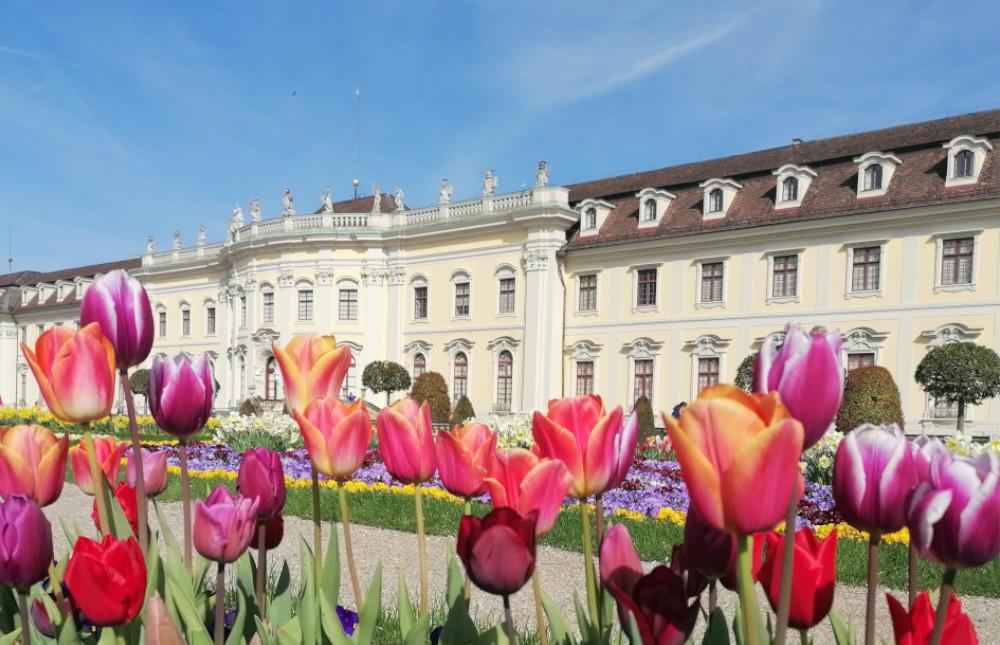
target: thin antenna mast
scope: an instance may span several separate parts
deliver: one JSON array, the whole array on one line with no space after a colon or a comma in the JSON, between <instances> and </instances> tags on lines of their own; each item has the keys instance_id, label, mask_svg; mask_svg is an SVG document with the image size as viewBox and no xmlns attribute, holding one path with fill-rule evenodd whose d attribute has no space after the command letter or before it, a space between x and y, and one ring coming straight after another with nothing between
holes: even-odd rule
<instances>
[{"instance_id":1,"label":"thin antenna mast","mask_svg":"<svg viewBox=\"0 0 1000 645\"><path fill-rule=\"evenodd\" d=\"M8 272L13 273L13 261L12 242L12 224L9 224L8 237Z\"/></svg>"},{"instance_id":2,"label":"thin antenna mast","mask_svg":"<svg viewBox=\"0 0 1000 645\"><path fill-rule=\"evenodd\" d=\"M355 199L359 198L359 192L361 168L361 98L360 87L356 85L355 92L355 101L356 105L355 114L355 155L354 164L355 176L352 181Z\"/></svg>"}]
</instances>

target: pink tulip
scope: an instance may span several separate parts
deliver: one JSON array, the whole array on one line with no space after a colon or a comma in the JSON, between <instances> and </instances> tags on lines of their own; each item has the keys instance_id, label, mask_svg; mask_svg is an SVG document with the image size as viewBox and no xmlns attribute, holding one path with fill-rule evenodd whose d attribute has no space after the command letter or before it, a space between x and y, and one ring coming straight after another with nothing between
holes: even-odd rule
<instances>
[{"instance_id":1,"label":"pink tulip","mask_svg":"<svg viewBox=\"0 0 1000 645\"><path fill-rule=\"evenodd\" d=\"M496 453L488 476L484 481L495 508L510 507L524 517L533 512L537 512L536 534L540 537L547 533L554 525L573 479L561 461L550 459L541 459L526 449L513 449Z\"/></svg>"},{"instance_id":2,"label":"pink tulip","mask_svg":"<svg viewBox=\"0 0 1000 645\"><path fill-rule=\"evenodd\" d=\"M342 384L351 363L351 349L346 346L337 347L334 336L297 335L283 348L274 343L272 350L281 370L286 399L287 408L291 411L303 411L315 398L324 397L335 399L339 397Z\"/></svg>"},{"instance_id":3,"label":"pink tulip","mask_svg":"<svg viewBox=\"0 0 1000 645\"><path fill-rule=\"evenodd\" d=\"M93 440L96 461L99 469L112 487L117 482L121 465L121 460L127 444L117 442L113 437L103 436L96 436ZM95 488L90 468L86 443L82 441L77 445L69 450L69 459L75 482L82 491L89 495L95 495Z\"/></svg>"},{"instance_id":4,"label":"pink tulip","mask_svg":"<svg viewBox=\"0 0 1000 645\"><path fill-rule=\"evenodd\" d=\"M64 434L59 440L49 429L38 426L19 425L12 427L0 427L0 498L15 494L24 494L32 497L41 506L46 506L54 502L60 495L64 484L68 451L68 436Z\"/></svg>"},{"instance_id":5,"label":"pink tulip","mask_svg":"<svg viewBox=\"0 0 1000 645\"><path fill-rule=\"evenodd\" d=\"M82 326L97 321L114 348L118 368L122 370L141 364L148 356L153 344L154 329L152 311L147 293L140 282L121 269L109 272L94 282L85 292L80 309L80 318Z\"/></svg>"},{"instance_id":6,"label":"pink tulip","mask_svg":"<svg viewBox=\"0 0 1000 645\"><path fill-rule=\"evenodd\" d=\"M193 533L194 546L203 557L221 563L233 563L245 552L256 534L257 520L258 500L233 495L225 485L219 484L205 500L196 503Z\"/></svg>"},{"instance_id":7,"label":"pink tulip","mask_svg":"<svg viewBox=\"0 0 1000 645\"><path fill-rule=\"evenodd\" d=\"M333 479L342 480L350 478L363 463L366 456L371 436L371 423L369 415L362 401L346 404L334 398L322 397L313 400L303 412L293 410L292 415L298 423L313 465L317 471Z\"/></svg>"},{"instance_id":8,"label":"pink tulip","mask_svg":"<svg viewBox=\"0 0 1000 645\"><path fill-rule=\"evenodd\" d=\"M900 530L905 525L905 505L908 495L917 483L912 453L903 433L896 424L878 426L866 424L848 433L841 442L836 453L833 476L833 491L838 510L846 522L859 529L870 532L889 533Z\"/></svg>"},{"instance_id":9,"label":"pink tulip","mask_svg":"<svg viewBox=\"0 0 1000 645\"><path fill-rule=\"evenodd\" d=\"M755 390L766 393L776 391L780 394L782 403L793 417L802 424L804 432L803 451L816 443L828 429L836 416L843 396L844 373L840 352L842 340L839 331L807 334L797 322L787 326L784 343L777 349L777 339L772 335L760 350L755 363Z\"/></svg>"},{"instance_id":10,"label":"pink tulip","mask_svg":"<svg viewBox=\"0 0 1000 645\"><path fill-rule=\"evenodd\" d=\"M643 570L641 561L633 545L629 532L624 524L615 524L609 528L600 547L599 570L601 582L606 585L613 584L627 594L631 594L636 584L643 575Z\"/></svg>"},{"instance_id":11,"label":"pink tulip","mask_svg":"<svg viewBox=\"0 0 1000 645\"><path fill-rule=\"evenodd\" d=\"M258 500L257 519L264 519L274 516L282 510L286 499L286 487L282 463L278 453L263 447L247 449L243 454L237 475L237 485L239 493L244 497Z\"/></svg>"},{"instance_id":12,"label":"pink tulip","mask_svg":"<svg viewBox=\"0 0 1000 645\"><path fill-rule=\"evenodd\" d=\"M109 416L115 395L115 369L116 361L113 347L97 323L90 323L77 332L63 326L54 326L39 337L34 351L22 343L22 351L37 381L42 394L51 412L60 420L69 423L85 423Z\"/></svg>"},{"instance_id":13,"label":"pink tulip","mask_svg":"<svg viewBox=\"0 0 1000 645\"><path fill-rule=\"evenodd\" d=\"M206 355L199 356L192 361L182 353L171 359L158 358L154 361L149 378L149 405L158 426L167 433L179 438L185 438L198 432L204 427L212 413L215 390L211 363Z\"/></svg>"},{"instance_id":14,"label":"pink tulip","mask_svg":"<svg viewBox=\"0 0 1000 645\"><path fill-rule=\"evenodd\" d=\"M457 426L451 431L441 431L436 436L436 452L440 478L445 488L450 492L461 497L469 498L481 495L486 491L485 479L489 471L496 448L496 435L484 423L471 423L461 426Z\"/></svg>"},{"instance_id":15,"label":"pink tulip","mask_svg":"<svg viewBox=\"0 0 1000 645\"><path fill-rule=\"evenodd\" d=\"M377 433L380 453L387 469L392 476L405 483L422 483L432 478L437 468L435 448L431 424L430 409L427 402L419 403L409 398L404 398L390 406L382 409L377 418Z\"/></svg>"},{"instance_id":16,"label":"pink tulip","mask_svg":"<svg viewBox=\"0 0 1000 645\"><path fill-rule=\"evenodd\" d=\"M993 451L988 450L976 458L955 457L945 451L936 453L930 466L929 480L919 484L914 491L907 508L907 524L910 530L911 542L922 557L956 569L977 567L990 561L1000 553L1000 462Z\"/></svg>"},{"instance_id":17,"label":"pink tulip","mask_svg":"<svg viewBox=\"0 0 1000 645\"><path fill-rule=\"evenodd\" d=\"M910 442L910 447L913 458L914 469L916 476L917 484L928 481L930 477L930 465L933 460L935 454L939 452L947 452L947 448L937 439L932 439L925 436L918 436Z\"/></svg>"},{"instance_id":18,"label":"pink tulip","mask_svg":"<svg viewBox=\"0 0 1000 645\"><path fill-rule=\"evenodd\" d=\"M167 453L162 451L155 452L142 448L140 460L134 460L134 454L130 454L126 470L126 480L129 486L136 487L136 465L141 462L145 487L145 494L151 498L161 494L168 486L167 461Z\"/></svg>"},{"instance_id":19,"label":"pink tulip","mask_svg":"<svg viewBox=\"0 0 1000 645\"><path fill-rule=\"evenodd\" d=\"M607 413L599 396L580 396L549 401L548 414L535 412L533 418L533 432L539 456L559 459L564 463L573 478L570 495L580 498L603 493L623 481L634 457L637 435L637 419L634 414L623 424L623 409L619 406Z\"/></svg>"}]
</instances>

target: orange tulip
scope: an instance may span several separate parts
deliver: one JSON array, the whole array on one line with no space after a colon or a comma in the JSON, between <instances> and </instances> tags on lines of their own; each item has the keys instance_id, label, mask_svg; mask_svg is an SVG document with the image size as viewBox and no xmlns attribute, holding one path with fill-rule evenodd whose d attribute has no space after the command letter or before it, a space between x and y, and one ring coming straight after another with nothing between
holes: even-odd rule
<instances>
[{"instance_id":1,"label":"orange tulip","mask_svg":"<svg viewBox=\"0 0 1000 645\"><path fill-rule=\"evenodd\" d=\"M637 438L637 417L633 414L624 423L621 405L606 413L600 396L590 395L550 400L548 414L535 412L533 418L533 432L539 456L557 459L563 462L573 478L569 493L574 497L581 498L603 493L621 483L633 461Z\"/></svg>"},{"instance_id":2,"label":"orange tulip","mask_svg":"<svg viewBox=\"0 0 1000 645\"><path fill-rule=\"evenodd\" d=\"M484 480L490 468L496 448L496 435L487 425L480 423L471 423L461 426L457 426L450 432L442 431L436 435L436 451L440 478L445 488L450 492L458 496L467 498L482 495L486 490Z\"/></svg>"},{"instance_id":3,"label":"orange tulip","mask_svg":"<svg viewBox=\"0 0 1000 645\"><path fill-rule=\"evenodd\" d=\"M314 398L324 397L338 399L343 381L351 364L351 349L345 346L337 347L334 336L300 335L295 337L282 349L276 343L271 347L281 369L287 406L290 411L304 411Z\"/></svg>"},{"instance_id":4,"label":"orange tulip","mask_svg":"<svg viewBox=\"0 0 1000 645\"><path fill-rule=\"evenodd\" d=\"M122 458L126 447L126 443L117 443L113 437L103 436L98 436L93 438L96 461L99 469L103 473L109 484L113 487L118 478ZM95 495L95 488L90 468L86 445L82 440L78 445L69 450L69 458L75 481L82 491L89 495Z\"/></svg>"},{"instance_id":5,"label":"orange tulip","mask_svg":"<svg viewBox=\"0 0 1000 645\"><path fill-rule=\"evenodd\" d=\"M496 453L489 475L485 480L494 507L510 507L523 517L537 511L536 535L540 537L548 532L554 524L573 478L561 461L553 459L541 459L526 449L513 449Z\"/></svg>"},{"instance_id":6,"label":"orange tulip","mask_svg":"<svg viewBox=\"0 0 1000 645\"><path fill-rule=\"evenodd\" d=\"M422 483L432 478L437 468L435 448L431 424L430 409L427 402L419 403L409 398L404 398L390 406L382 409L377 418L377 433L380 453L387 470L397 479L406 483Z\"/></svg>"},{"instance_id":7,"label":"orange tulip","mask_svg":"<svg viewBox=\"0 0 1000 645\"><path fill-rule=\"evenodd\" d=\"M307 449L315 469L328 477L339 480L349 478L362 464L366 455L371 435L371 421L363 402L359 400L348 405L332 398L322 397L313 400L303 412L293 411L292 415L298 423Z\"/></svg>"},{"instance_id":8,"label":"orange tulip","mask_svg":"<svg viewBox=\"0 0 1000 645\"><path fill-rule=\"evenodd\" d=\"M745 535L770 530L784 518L792 493L799 497L805 484L798 470L803 441L803 425L790 416L777 393L749 394L732 385L717 385L704 389L698 399L684 409L678 421L664 414L664 420L693 503L704 520L719 530ZM797 476L798 490L792 491L787 483Z\"/></svg>"},{"instance_id":9,"label":"orange tulip","mask_svg":"<svg viewBox=\"0 0 1000 645\"><path fill-rule=\"evenodd\" d=\"M39 337L33 352L26 344L22 344L22 350L50 410L61 421L72 423L83 423L103 418L110 413L115 393L115 375L116 359L112 345L102 332L99 323L90 323L77 332L62 326L54 326Z\"/></svg>"},{"instance_id":10,"label":"orange tulip","mask_svg":"<svg viewBox=\"0 0 1000 645\"><path fill-rule=\"evenodd\" d=\"M61 439L57 439L51 431L39 426L20 425L12 427L0 427L0 496L5 498L13 494L23 494L31 497L41 506L47 506L59 498L64 483L68 448L68 436L64 434Z\"/></svg>"}]
</instances>

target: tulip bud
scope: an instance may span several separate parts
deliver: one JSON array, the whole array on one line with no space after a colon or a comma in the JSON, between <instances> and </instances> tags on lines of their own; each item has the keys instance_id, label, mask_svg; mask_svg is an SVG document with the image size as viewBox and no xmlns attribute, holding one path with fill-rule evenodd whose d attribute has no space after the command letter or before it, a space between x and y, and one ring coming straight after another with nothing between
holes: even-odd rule
<instances>
[{"instance_id":1,"label":"tulip bud","mask_svg":"<svg viewBox=\"0 0 1000 645\"><path fill-rule=\"evenodd\" d=\"M929 591L923 591L917 597L912 608L908 611L903 605L890 594L886 594L896 645L915 645L929 643L935 620L936 610L930 599ZM979 640L972 622L966 613L962 612L960 598L952 592L947 608L944 628L940 642L949 645L979 645Z\"/></svg>"},{"instance_id":2,"label":"tulip bud","mask_svg":"<svg viewBox=\"0 0 1000 645\"><path fill-rule=\"evenodd\" d=\"M299 335L294 337L284 349L273 343L272 350L281 370L288 411L303 412L314 399L324 397L335 400L339 397L342 384L351 363L351 352L348 346L337 347L334 336Z\"/></svg>"},{"instance_id":3,"label":"tulip bud","mask_svg":"<svg viewBox=\"0 0 1000 645\"><path fill-rule=\"evenodd\" d=\"M157 358L154 362L149 376L149 404L157 425L167 433L179 438L185 438L198 432L204 427L212 412L215 391L211 363L204 354L191 361L183 352L172 359Z\"/></svg>"},{"instance_id":4,"label":"tulip bud","mask_svg":"<svg viewBox=\"0 0 1000 645\"><path fill-rule=\"evenodd\" d=\"M457 545L457 551L471 580L482 590L497 595L509 595L521 589L531 576L535 565L536 550L534 525L536 520L535 513L524 518L509 508L500 508L492 511L483 518L472 516L463 516L460 523Z\"/></svg>"},{"instance_id":5,"label":"tulip bud","mask_svg":"<svg viewBox=\"0 0 1000 645\"><path fill-rule=\"evenodd\" d=\"M125 271L118 269L105 274L88 287L83 297L80 309L81 325L97 322L114 348L118 369L124 370L142 363L148 356L153 344L153 317L148 295L140 283Z\"/></svg>"},{"instance_id":6,"label":"tulip bud","mask_svg":"<svg viewBox=\"0 0 1000 645\"><path fill-rule=\"evenodd\" d=\"M257 519L265 519L278 513L282 510L286 497L286 487L281 459L277 452L261 447L247 449L243 454L237 477L237 488L242 497L258 500Z\"/></svg>"},{"instance_id":7,"label":"tulip bud","mask_svg":"<svg viewBox=\"0 0 1000 645\"><path fill-rule=\"evenodd\" d=\"M436 436L436 451L440 478L446 490L457 496L468 498L481 496L486 490L484 480L487 475L493 459L496 446L496 435L484 423L472 423L462 426L457 426L451 431L441 431Z\"/></svg>"},{"instance_id":8,"label":"tulip bud","mask_svg":"<svg viewBox=\"0 0 1000 645\"><path fill-rule=\"evenodd\" d=\"M12 427L0 427L0 498L16 494L30 495L40 506L46 506L57 500L63 488L68 450L68 436L64 434L61 439L57 439L50 430L39 426L20 425Z\"/></svg>"},{"instance_id":9,"label":"tulip bud","mask_svg":"<svg viewBox=\"0 0 1000 645\"><path fill-rule=\"evenodd\" d=\"M113 437L103 436L96 436L93 440L96 461L99 470L113 487L117 480L121 465L121 460L126 447L125 443L118 443ZM84 493L93 496L96 492L90 468L86 442L82 441L77 445L69 450L69 459L75 482Z\"/></svg>"},{"instance_id":10,"label":"tulip bud","mask_svg":"<svg viewBox=\"0 0 1000 645\"><path fill-rule=\"evenodd\" d=\"M626 526L622 524L616 524L611 526L605 534L599 553L599 573L601 581L604 585L613 584L626 593L631 594L637 582L643 575L642 563L634 547L629 533Z\"/></svg>"},{"instance_id":11,"label":"tulip bud","mask_svg":"<svg viewBox=\"0 0 1000 645\"><path fill-rule=\"evenodd\" d=\"M437 461L431 424L430 409L427 402L419 403L409 398L404 398L379 412L377 419L377 433L380 453L387 469L392 476L405 483L422 483L432 478L437 468Z\"/></svg>"},{"instance_id":12,"label":"tulip bud","mask_svg":"<svg viewBox=\"0 0 1000 645\"><path fill-rule=\"evenodd\" d=\"M151 498L160 494L168 487L167 453L162 451L151 451L141 447L141 455L139 460L134 458L134 453L129 455L126 471L126 480L130 486L136 487L136 465L141 461L146 496Z\"/></svg>"},{"instance_id":13,"label":"tulip bud","mask_svg":"<svg viewBox=\"0 0 1000 645\"><path fill-rule=\"evenodd\" d=\"M193 531L194 546L203 557L221 563L234 563L248 547L255 535L258 504L258 500L232 495L227 486L219 484L205 500L196 503Z\"/></svg>"},{"instance_id":14,"label":"tulip bud","mask_svg":"<svg viewBox=\"0 0 1000 645\"><path fill-rule=\"evenodd\" d=\"M40 600L34 600L31 604L30 609L32 622L37 630L42 634L50 638L56 638L56 630L49 616L44 603Z\"/></svg>"},{"instance_id":15,"label":"tulip bud","mask_svg":"<svg viewBox=\"0 0 1000 645\"><path fill-rule=\"evenodd\" d=\"M23 590L46 577L49 566L53 559L52 533L51 526L38 505L32 498L22 495L10 495L0 502L0 585Z\"/></svg>"},{"instance_id":16,"label":"tulip bud","mask_svg":"<svg viewBox=\"0 0 1000 645\"><path fill-rule=\"evenodd\" d=\"M364 463L371 437L371 419L362 401L345 404L334 398L322 397L314 400L301 412L293 409L292 415L298 423L312 463L316 470L332 479L341 480L349 478Z\"/></svg>"},{"instance_id":17,"label":"tulip bud","mask_svg":"<svg viewBox=\"0 0 1000 645\"><path fill-rule=\"evenodd\" d=\"M794 558L792 570L791 599L789 626L802 630L810 629L826 618L832 606L836 574L836 558L838 538L836 529L823 541L818 540L812 530L807 528L796 532L794 539ZM767 546L765 559L760 571L760 580L772 607L776 609L780 595L783 547L786 536L773 532L766 536Z\"/></svg>"},{"instance_id":18,"label":"tulip bud","mask_svg":"<svg viewBox=\"0 0 1000 645\"><path fill-rule=\"evenodd\" d=\"M279 513L263 520L257 520L257 530L264 525L265 533L265 548L270 551L276 548L281 544L283 537L283 516ZM256 550L259 546L257 539L255 538L251 540L250 547Z\"/></svg>"},{"instance_id":19,"label":"tulip bud","mask_svg":"<svg viewBox=\"0 0 1000 645\"><path fill-rule=\"evenodd\" d=\"M147 574L144 557L137 541L131 537L122 541L108 534L99 542L83 537L78 537L64 573L64 581L76 604L89 621L97 627L107 627L121 625L132 621L142 608L145 597Z\"/></svg>"}]
</instances>

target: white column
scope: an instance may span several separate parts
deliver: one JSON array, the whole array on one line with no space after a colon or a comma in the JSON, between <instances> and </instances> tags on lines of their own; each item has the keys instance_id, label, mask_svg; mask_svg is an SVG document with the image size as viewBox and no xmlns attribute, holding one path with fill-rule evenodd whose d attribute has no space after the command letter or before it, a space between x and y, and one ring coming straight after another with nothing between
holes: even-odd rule
<instances>
[{"instance_id":1,"label":"white column","mask_svg":"<svg viewBox=\"0 0 1000 645\"><path fill-rule=\"evenodd\" d=\"M385 266L374 266L366 264L362 273L363 292L361 296L363 300L363 311L361 320L363 344L362 356L358 356L356 360L356 387L360 389L360 378L365 365L373 360L384 360L386 356L386 324L385 287L387 272Z\"/></svg>"},{"instance_id":2,"label":"white column","mask_svg":"<svg viewBox=\"0 0 1000 645\"><path fill-rule=\"evenodd\" d=\"M529 239L523 258L526 271L524 349L525 360L521 361L523 396L521 400L524 411L546 409L548 399L558 397L562 389L562 342L564 325L563 314L564 295L558 272L555 255L558 248L557 241L547 239L534 241Z\"/></svg>"},{"instance_id":3,"label":"white column","mask_svg":"<svg viewBox=\"0 0 1000 645\"><path fill-rule=\"evenodd\" d=\"M401 266L395 266L390 269L388 276L388 284L386 302L387 312L385 325L386 335L386 353L385 360L391 360L406 366L403 347L403 323L406 314L405 310L406 296L405 286L406 276L405 268Z\"/></svg>"},{"instance_id":4,"label":"white column","mask_svg":"<svg viewBox=\"0 0 1000 645\"><path fill-rule=\"evenodd\" d=\"M324 334L334 333L334 322L335 318L334 311L337 305L336 296L336 289L334 285L334 273L332 268L324 268L317 271L315 285L315 298L314 309L315 323L319 333Z\"/></svg>"},{"instance_id":5,"label":"white column","mask_svg":"<svg viewBox=\"0 0 1000 645\"><path fill-rule=\"evenodd\" d=\"M18 344L18 330L13 321L2 321L0 325L0 365L2 369L0 373L0 397L6 405L13 407L17 405L18 398L23 394L18 391L18 355L19 351Z\"/></svg>"}]
</instances>

